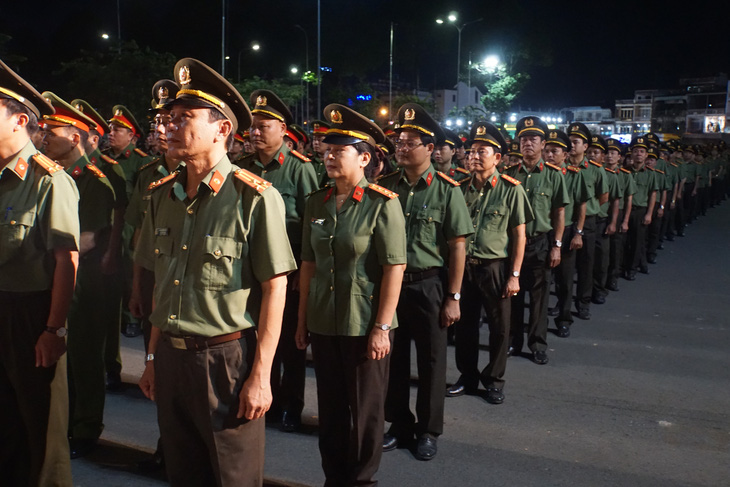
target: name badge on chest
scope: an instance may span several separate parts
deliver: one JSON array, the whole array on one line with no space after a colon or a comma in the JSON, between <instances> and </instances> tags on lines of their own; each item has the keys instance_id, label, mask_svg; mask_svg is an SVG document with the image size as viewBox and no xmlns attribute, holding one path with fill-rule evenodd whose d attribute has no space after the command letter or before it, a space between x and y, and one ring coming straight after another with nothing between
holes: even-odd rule
<instances>
[{"instance_id":1,"label":"name badge on chest","mask_svg":"<svg viewBox=\"0 0 730 487\"><path fill-rule=\"evenodd\" d=\"M169 236L169 233L170 229L168 228L156 228L155 231L155 236Z\"/></svg>"}]
</instances>

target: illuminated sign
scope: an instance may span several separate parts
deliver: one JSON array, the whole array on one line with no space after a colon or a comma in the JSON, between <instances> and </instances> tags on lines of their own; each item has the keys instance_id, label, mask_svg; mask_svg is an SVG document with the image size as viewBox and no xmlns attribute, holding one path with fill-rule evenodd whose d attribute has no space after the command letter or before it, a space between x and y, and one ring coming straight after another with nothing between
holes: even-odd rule
<instances>
[{"instance_id":1,"label":"illuminated sign","mask_svg":"<svg viewBox=\"0 0 730 487\"><path fill-rule=\"evenodd\" d=\"M715 116L704 116L704 122L703 133L721 133L725 132L725 128L726 122L725 116L721 115Z\"/></svg>"}]
</instances>

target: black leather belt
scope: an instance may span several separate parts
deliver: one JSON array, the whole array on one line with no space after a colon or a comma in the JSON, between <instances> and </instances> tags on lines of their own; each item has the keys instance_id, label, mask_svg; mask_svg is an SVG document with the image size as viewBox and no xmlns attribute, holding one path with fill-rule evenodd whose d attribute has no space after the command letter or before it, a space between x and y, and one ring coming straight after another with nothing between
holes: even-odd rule
<instances>
[{"instance_id":1,"label":"black leather belt","mask_svg":"<svg viewBox=\"0 0 730 487\"><path fill-rule=\"evenodd\" d=\"M526 244L529 245L533 244L540 241L542 239L546 238L546 234L544 233L533 237L528 237L526 240Z\"/></svg>"},{"instance_id":2,"label":"black leather belt","mask_svg":"<svg viewBox=\"0 0 730 487\"><path fill-rule=\"evenodd\" d=\"M496 261L504 260L502 259L489 259L473 257L467 257L466 260L466 264L473 265L487 265Z\"/></svg>"},{"instance_id":3,"label":"black leather belt","mask_svg":"<svg viewBox=\"0 0 730 487\"><path fill-rule=\"evenodd\" d=\"M173 348L183 350L204 350L216 345L240 339L248 333L253 333L253 328L213 337L193 336L177 336L169 333L163 332L163 334L170 342Z\"/></svg>"},{"instance_id":4,"label":"black leather belt","mask_svg":"<svg viewBox=\"0 0 730 487\"><path fill-rule=\"evenodd\" d=\"M434 277L439 275L441 268L432 268L423 271L413 272L405 272L403 276L403 282L406 283L415 282Z\"/></svg>"}]
</instances>

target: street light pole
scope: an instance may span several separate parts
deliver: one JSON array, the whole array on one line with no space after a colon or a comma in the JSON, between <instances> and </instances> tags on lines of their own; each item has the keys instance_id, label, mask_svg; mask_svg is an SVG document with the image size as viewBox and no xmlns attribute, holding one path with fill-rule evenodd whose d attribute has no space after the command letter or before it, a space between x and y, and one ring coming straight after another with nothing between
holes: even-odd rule
<instances>
[{"instance_id":1,"label":"street light pole","mask_svg":"<svg viewBox=\"0 0 730 487\"><path fill-rule=\"evenodd\" d=\"M122 45L121 34L121 27L120 6L120 0L117 0L117 16L118 38L118 54L121 54Z\"/></svg>"},{"instance_id":2,"label":"street light pole","mask_svg":"<svg viewBox=\"0 0 730 487\"><path fill-rule=\"evenodd\" d=\"M306 30L300 25L298 24L294 26L299 29L303 32L305 39L305 73L309 72L308 53L309 55L308 40L308 36ZM309 82L307 82L306 89L306 108L305 119L308 119L310 117L309 94Z\"/></svg>"},{"instance_id":3,"label":"street light pole","mask_svg":"<svg viewBox=\"0 0 730 487\"><path fill-rule=\"evenodd\" d=\"M455 23L457 18L455 14L451 13L448 18L450 24L456 28L458 32L457 55L457 74L456 83L459 84L460 72L460 64L461 42L461 38L462 30L468 25L479 22L483 20L483 18L476 19L459 25ZM437 24L442 24L445 22L440 18L436 20Z\"/></svg>"},{"instance_id":4,"label":"street light pole","mask_svg":"<svg viewBox=\"0 0 730 487\"><path fill-rule=\"evenodd\" d=\"M392 113L392 100L393 102L392 93L393 65L393 58L394 36L394 24L395 23L391 22L390 37L390 45L389 68L389 99L388 122Z\"/></svg>"},{"instance_id":5,"label":"street light pole","mask_svg":"<svg viewBox=\"0 0 730 487\"><path fill-rule=\"evenodd\" d=\"M321 65L322 67L321 60L321 0L317 0L317 78L318 82L317 87L317 95L318 99L317 110L317 116L320 117L322 112L321 101Z\"/></svg>"},{"instance_id":6,"label":"street light pole","mask_svg":"<svg viewBox=\"0 0 730 487\"><path fill-rule=\"evenodd\" d=\"M226 0L222 0L222 28L221 33L222 31L221 38L221 76L225 79L225 45L226 15Z\"/></svg>"}]
</instances>

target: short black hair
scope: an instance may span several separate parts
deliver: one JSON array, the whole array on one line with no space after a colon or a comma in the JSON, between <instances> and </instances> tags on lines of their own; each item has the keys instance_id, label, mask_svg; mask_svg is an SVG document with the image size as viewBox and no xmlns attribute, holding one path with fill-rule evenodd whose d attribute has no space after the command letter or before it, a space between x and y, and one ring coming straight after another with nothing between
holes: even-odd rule
<instances>
[{"instance_id":1,"label":"short black hair","mask_svg":"<svg viewBox=\"0 0 730 487\"><path fill-rule=\"evenodd\" d=\"M213 122L225 120L231 120L221 112L214 108L209 108L209 120L211 123ZM232 129L226 141L226 151L230 153L234 139L235 133L232 126Z\"/></svg>"},{"instance_id":2,"label":"short black hair","mask_svg":"<svg viewBox=\"0 0 730 487\"><path fill-rule=\"evenodd\" d=\"M429 135L424 134L420 134L420 139L423 145L425 146L429 144L433 144L435 149L436 145L436 141L434 137Z\"/></svg>"},{"instance_id":3,"label":"short black hair","mask_svg":"<svg viewBox=\"0 0 730 487\"><path fill-rule=\"evenodd\" d=\"M26 129L29 136L33 136L38 132L39 128L38 118L36 116L30 109L18 101L11 99L0 99L0 101L4 101L6 109L9 115L22 114L26 114L29 120L26 125Z\"/></svg>"}]
</instances>

